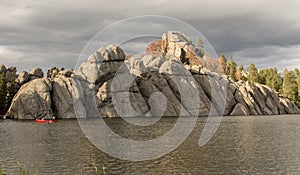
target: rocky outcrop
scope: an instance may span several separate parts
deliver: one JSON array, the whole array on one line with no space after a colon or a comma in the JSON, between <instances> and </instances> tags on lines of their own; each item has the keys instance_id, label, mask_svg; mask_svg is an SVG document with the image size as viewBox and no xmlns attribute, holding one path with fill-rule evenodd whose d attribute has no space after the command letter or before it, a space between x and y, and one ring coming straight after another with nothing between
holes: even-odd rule
<instances>
[{"instance_id":1,"label":"rocky outcrop","mask_svg":"<svg viewBox=\"0 0 300 175\"><path fill-rule=\"evenodd\" d=\"M60 76L70 77L74 77L74 72L70 70L61 70L63 71L59 71L58 74ZM56 74L55 78L57 76Z\"/></svg>"},{"instance_id":2,"label":"rocky outcrop","mask_svg":"<svg viewBox=\"0 0 300 175\"><path fill-rule=\"evenodd\" d=\"M181 60L183 63L187 60L185 60L186 56L186 53L189 52L189 46L193 46L193 45L190 39L182 33L180 32L169 31L166 35L165 32L162 36L162 50L169 56L171 56Z\"/></svg>"},{"instance_id":3,"label":"rocky outcrop","mask_svg":"<svg viewBox=\"0 0 300 175\"><path fill-rule=\"evenodd\" d=\"M299 108L293 103L288 99L284 97L280 97L279 100L280 104L284 107L284 113L291 114L299 114L300 112Z\"/></svg>"},{"instance_id":4,"label":"rocky outcrop","mask_svg":"<svg viewBox=\"0 0 300 175\"><path fill-rule=\"evenodd\" d=\"M235 116L240 116L249 115L249 113L246 107L243 105L239 103L237 103L230 114L230 115Z\"/></svg>"},{"instance_id":5,"label":"rocky outcrop","mask_svg":"<svg viewBox=\"0 0 300 175\"><path fill-rule=\"evenodd\" d=\"M52 91L51 95L52 99L52 105L53 113L59 118L76 118L74 111L73 105L72 92L72 83L73 79L70 77L64 76L62 72L61 74L63 75L60 75L54 78L52 82ZM64 74L69 76L69 73Z\"/></svg>"},{"instance_id":6,"label":"rocky outcrop","mask_svg":"<svg viewBox=\"0 0 300 175\"><path fill-rule=\"evenodd\" d=\"M47 71L47 78L53 79L54 78L58 75L59 71L60 70L56 67L54 67L50 69Z\"/></svg>"},{"instance_id":7,"label":"rocky outcrop","mask_svg":"<svg viewBox=\"0 0 300 175\"><path fill-rule=\"evenodd\" d=\"M236 116L247 115L271 115L300 113L296 105L286 98L278 97L274 91L267 86L258 84L252 85L242 81L237 82L210 71L200 64L188 64L194 46L188 37L179 32L169 32L162 37L162 55L146 55L140 58L131 57L126 59L123 51L120 47L112 45L97 50L82 63L75 74L68 70L58 71L58 69L51 69L48 73L48 79L43 79L43 73L41 69L33 69L30 73L29 81L25 72L19 75L18 82L24 84L15 97L7 115L14 118L31 119L41 115L55 115L60 118L91 117L128 117L145 115L146 116L163 116L196 115L200 116L215 115L232 115Z\"/></svg>"},{"instance_id":8,"label":"rocky outcrop","mask_svg":"<svg viewBox=\"0 0 300 175\"><path fill-rule=\"evenodd\" d=\"M50 118L52 114L51 103L51 94L52 88L51 81L48 79L44 79L40 78L42 79L36 79L22 86L18 92L13 99L12 103L6 115L12 118L25 119L31 119L40 117L45 116L50 116Z\"/></svg>"},{"instance_id":9,"label":"rocky outcrop","mask_svg":"<svg viewBox=\"0 0 300 175\"><path fill-rule=\"evenodd\" d=\"M72 71L68 70L64 70L59 72L57 76L52 79L50 78L36 78L33 80L29 81L29 76L27 72L23 71L19 76L17 80L24 84L15 96L9 109L5 116L12 118L25 119L33 119L43 117L50 117L55 114L59 118L76 118L73 107L72 92L72 83L74 75ZM19 81L24 80L25 81Z\"/></svg>"},{"instance_id":10,"label":"rocky outcrop","mask_svg":"<svg viewBox=\"0 0 300 175\"><path fill-rule=\"evenodd\" d=\"M21 85L22 85L28 82L29 80L30 75L27 73L29 72L23 71L18 75L18 77L16 81Z\"/></svg>"},{"instance_id":11,"label":"rocky outcrop","mask_svg":"<svg viewBox=\"0 0 300 175\"><path fill-rule=\"evenodd\" d=\"M44 74L41 68L35 67L37 68L33 68L30 72L30 74L29 72L30 76L29 79L32 80L39 78L43 78L44 76Z\"/></svg>"},{"instance_id":12,"label":"rocky outcrop","mask_svg":"<svg viewBox=\"0 0 300 175\"><path fill-rule=\"evenodd\" d=\"M4 75L5 79L6 82L11 83L12 83L12 82L16 77L17 76L16 73L17 72L16 67L11 67L13 66L6 68L6 66L4 65L0 65L0 73Z\"/></svg>"},{"instance_id":13,"label":"rocky outcrop","mask_svg":"<svg viewBox=\"0 0 300 175\"><path fill-rule=\"evenodd\" d=\"M113 100L115 93L128 93L128 95L124 95L125 99L118 99L119 105L124 107L122 115L127 114L131 116L141 115L149 113L153 115L159 113L161 107L153 105L155 103L162 104L161 98L156 101L151 96L157 93L163 93L166 102L163 115L168 116L176 116L180 115L180 110L183 105L183 110L188 111L187 107L192 104L183 104L177 85L170 76L176 76L185 78L189 76L194 78L198 93L200 104L198 110L199 116L216 115L273 115L291 113L297 113L299 108L294 108L293 103L288 100L284 101L278 98L275 92L265 85L256 84L252 86L244 82L235 82L225 77L220 76L207 70L201 72L201 69L206 69L200 66L184 66L180 60L180 57L168 57L177 52L171 52L167 55L163 56L158 56L148 55L137 59L132 57L121 63L118 59L117 66L106 66L117 64L113 59L104 61L96 52L89 58L88 62L82 64L79 70L79 76L89 84L84 87L90 87L90 91L95 91L90 95L95 98L95 102L99 111L101 116L111 117L120 116L119 112L116 112ZM110 90L114 88L112 82L116 77L118 72L125 74L127 73L129 77L121 76L122 78L132 81L130 87L126 90L121 88L114 91ZM125 86L126 82L121 79L117 82ZM84 99L80 104L85 104ZM123 64L125 69L120 68ZM187 82L184 86L188 86ZM130 111L134 108L134 112Z\"/></svg>"}]
</instances>

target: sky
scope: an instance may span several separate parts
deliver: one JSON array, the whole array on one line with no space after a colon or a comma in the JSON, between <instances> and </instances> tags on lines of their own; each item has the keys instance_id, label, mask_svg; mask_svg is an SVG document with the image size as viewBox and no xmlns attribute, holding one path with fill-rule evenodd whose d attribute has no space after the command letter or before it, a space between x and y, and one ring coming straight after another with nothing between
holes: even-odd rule
<instances>
[{"instance_id":1,"label":"sky","mask_svg":"<svg viewBox=\"0 0 300 175\"><path fill-rule=\"evenodd\" d=\"M143 15L161 15L178 19L190 25L202 33L214 49L217 55L224 54L228 58L232 55L235 61L246 66L253 62L258 68L277 67L280 71L284 68L292 69L300 67L300 1L286 0L277 1L273 0L228 0L224 1L216 0L205 1L193 0L182 0L178 1L170 0L153 0L149 1L133 0L122 0L118 1L104 0L91 0L87 1L71 0L0 0L0 63L9 66L16 66L19 72L23 70L29 71L32 67L40 67L45 70L55 66L57 67L74 68L82 52L88 43L99 31L103 30L121 20ZM135 31L137 25L139 29L147 31L152 30L163 33L168 31L159 31L155 24L150 27L146 25L137 24L121 29L116 33L123 33ZM113 41L103 37L102 43L109 44L104 41ZM131 43L132 47L140 47L141 45Z\"/></svg>"}]
</instances>

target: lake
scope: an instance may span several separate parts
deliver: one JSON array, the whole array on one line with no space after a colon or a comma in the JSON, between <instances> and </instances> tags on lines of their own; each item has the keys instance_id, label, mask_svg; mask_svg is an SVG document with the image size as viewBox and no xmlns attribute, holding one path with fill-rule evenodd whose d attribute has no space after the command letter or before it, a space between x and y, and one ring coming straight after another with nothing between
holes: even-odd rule
<instances>
[{"instance_id":1,"label":"lake","mask_svg":"<svg viewBox=\"0 0 300 175\"><path fill-rule=\"evenodd\" d=\"M283 115L281 116L268 116L224 117L217 131L214 136L205 146L201 147L198 144L201 132L206 122L207 118L203 117L199 118L194 129L190 135L181 145L171 152L164 156L154 160L142 161L128 161L115 158L103 152L93 145L84 135L79 125L77 120L61 120L57 123L53 124L43 124L32 121L4 120L0 120L0 164L12 173L14 173L18 166L18 162L25 163L29 170L33 164L35 170L40 174L75 174L81 171L85 174L94 173L94 166L101 170L104 165L107 175L118 174L144 174L148 175L157 174L275 174L300 174L300 115ZM137 127L129 125L123 120L119 118L115 118L105 119L105 121L115 132L124 137L131 137L135 139L155 138L170 130L176 121L176 118L168 117L163 117L160 121L150 127Z\"/></svg>"}]
</instances>

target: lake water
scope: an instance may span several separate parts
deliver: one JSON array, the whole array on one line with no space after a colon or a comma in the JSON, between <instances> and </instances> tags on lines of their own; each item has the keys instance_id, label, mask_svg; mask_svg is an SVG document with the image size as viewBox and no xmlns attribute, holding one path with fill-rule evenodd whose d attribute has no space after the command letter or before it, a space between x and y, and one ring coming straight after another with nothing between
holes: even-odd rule
<instances>
[{"instance_id":1,"label":"lake water","mask_svg":"<svg viewBox=\"0 0 300 175\"><path fill-rule=\"evenodd\" d=\"M35 169L40 174L75 174L81 171L86 175L94 171L94 167L101 169L105 167L107 175L118 174L126 175L133 174L214 174L300 174L300 115L287 115L285 116L262 116L240 117L224 117L216 133L209 143L203 147L198 146L199 137L206 122L207 118L198 118L196 126L187 140L176 149L168 154L155 160L136 162L122 160L112 157L98 149L85 137L78 124L77 120L61 120L55 124L42 124L32 121L0 120L0 163L13 173L18 167L17 162L25 163L29 170L33 164ZM117 133L124 136L136 138L141 137L156 137L162 135L172 127L176 121L176 118L164 117L152 127L150 127L148 132L142 127L132 127L119 118L105 119L107 124ZM151 135L152 131L156 136Z\"/></svg>"}]
</instances>

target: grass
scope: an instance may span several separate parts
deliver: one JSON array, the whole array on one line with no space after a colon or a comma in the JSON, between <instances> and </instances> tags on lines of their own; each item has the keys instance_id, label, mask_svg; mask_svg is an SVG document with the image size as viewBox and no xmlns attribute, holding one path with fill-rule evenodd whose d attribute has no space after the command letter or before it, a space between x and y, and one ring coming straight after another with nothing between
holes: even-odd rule
<instances>
[{"instance_id":1,"label":"grass","mask_svg":"<svg viewBox=\"0 0 300 175\"><path fill-rule=\"evenodd\" d=\"M22 165L19 161L18 163L18 167L16 171L15 172L17 173L11 174L12 175L38 175L38 172L35 170L33 164L31 168L31 174L30 171L25 165ZM100 174L100 173L97 167L95 167L95 172L92 174L90 175L102 175L106 175L106 171L104 165L102 167L102 173ZM8 172L7 167L6 169L1 166L3 165L0 165L0 175L10 175ZM77 171L79 172L74 174L76 175L78 174L81 175L86 175L84 174L83 174L83 170L81 169Z\"/></svg>"}]
</instances>

